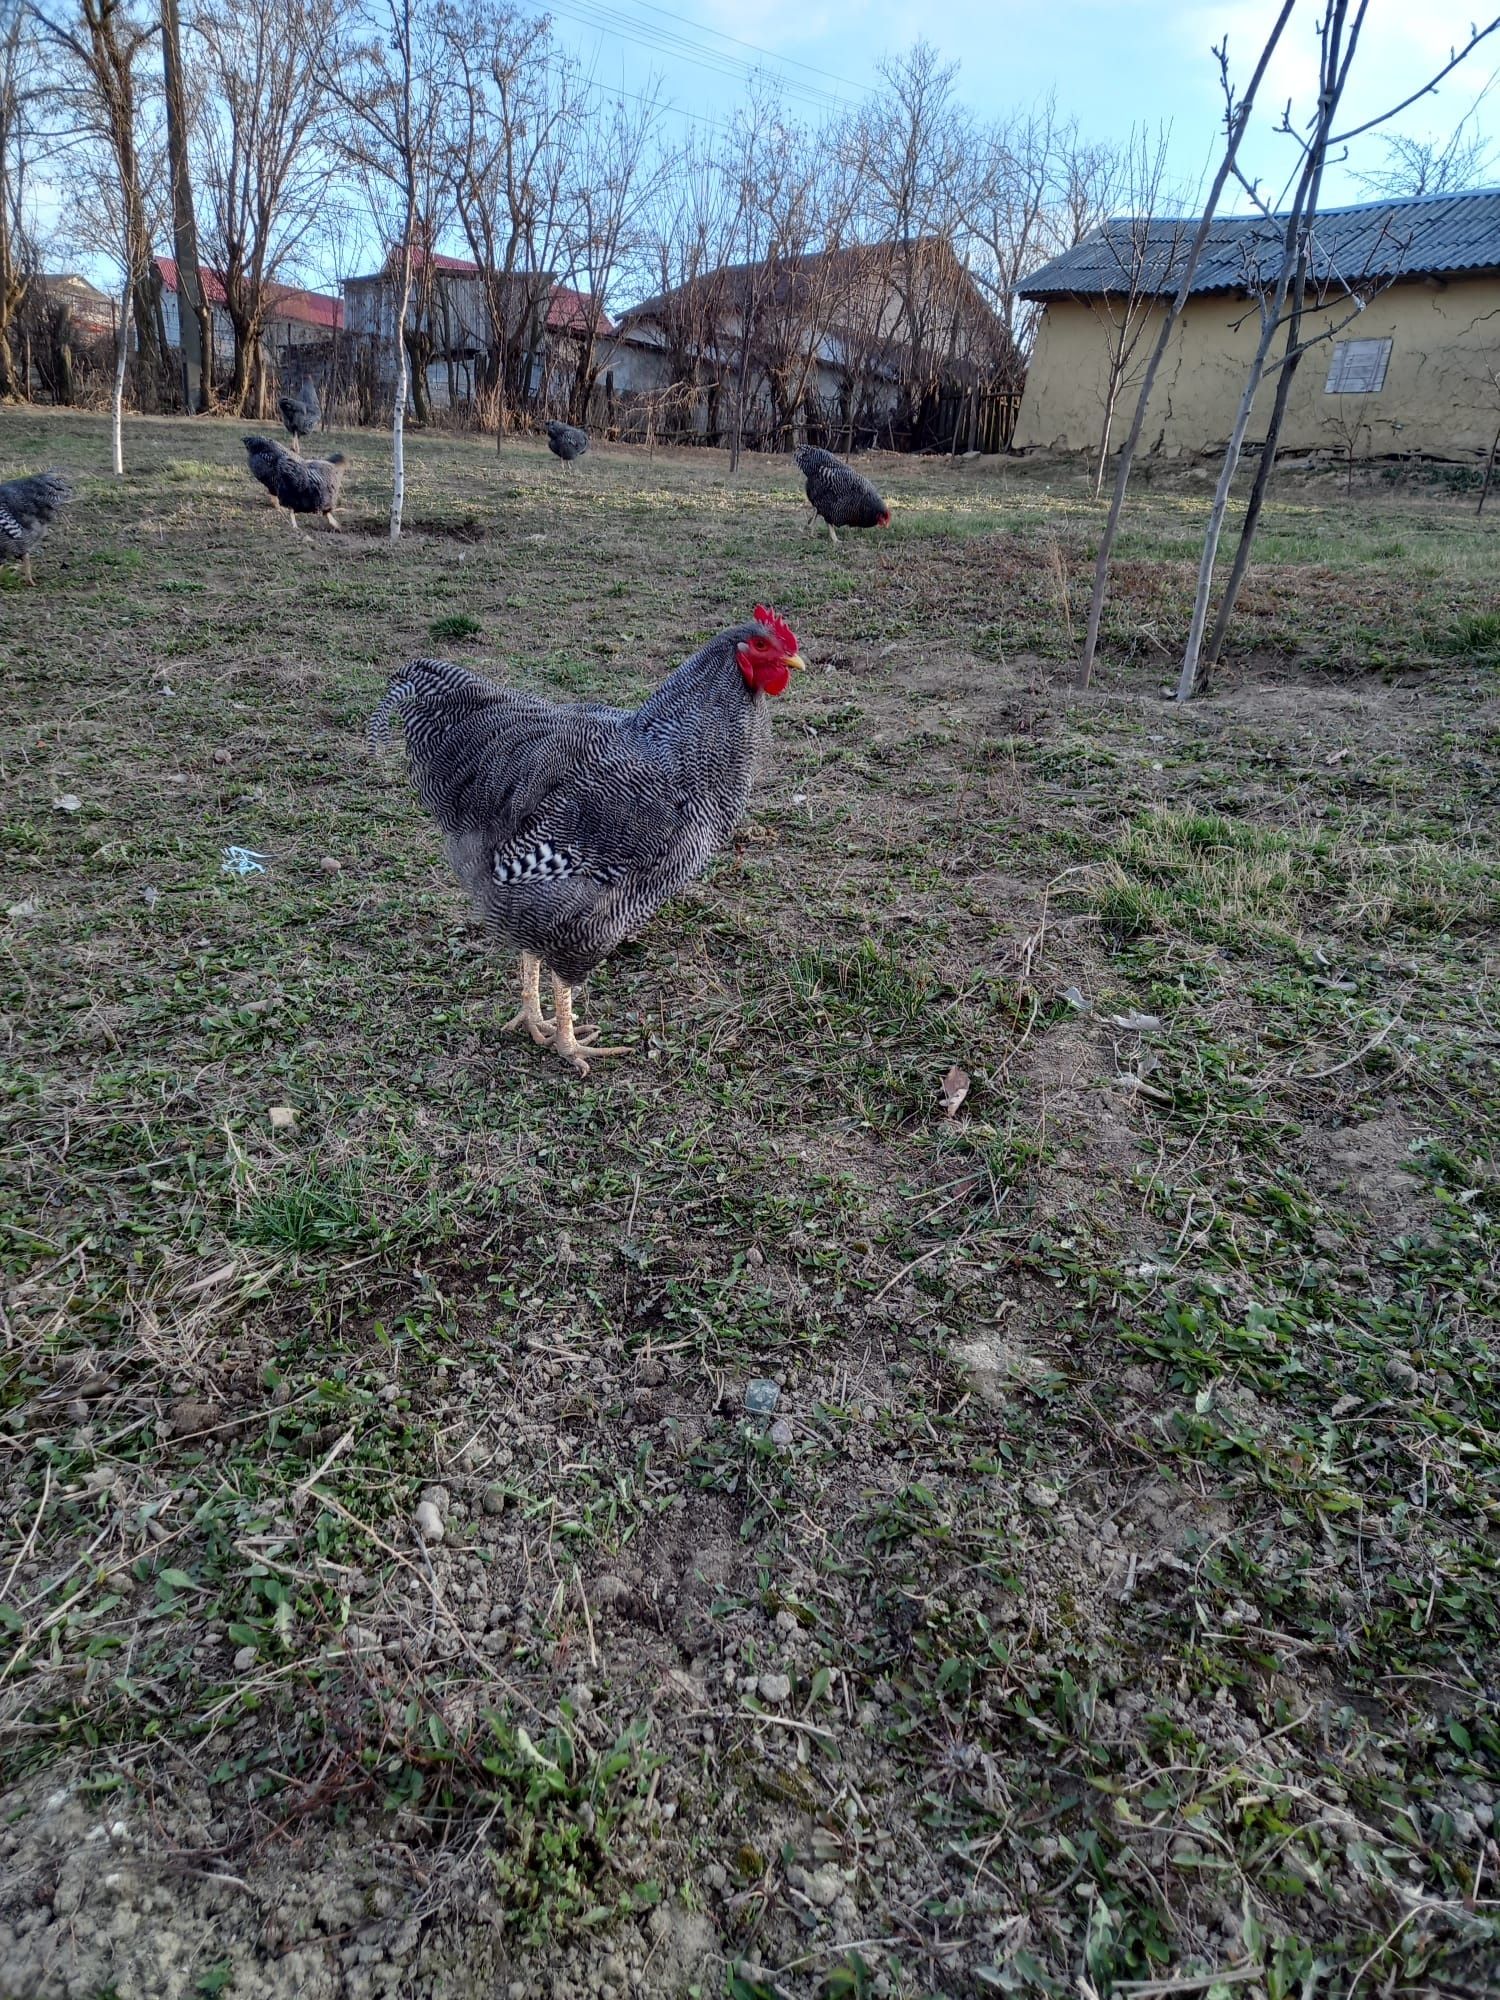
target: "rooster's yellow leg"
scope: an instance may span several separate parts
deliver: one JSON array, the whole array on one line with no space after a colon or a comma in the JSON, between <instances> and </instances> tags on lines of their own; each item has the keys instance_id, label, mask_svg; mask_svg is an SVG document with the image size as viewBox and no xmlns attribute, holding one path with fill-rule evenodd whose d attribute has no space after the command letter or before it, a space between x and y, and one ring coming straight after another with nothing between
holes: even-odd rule
<instances>
[{"instance_id":1,"label":"rooster's yellow leg","mask_svg":"<svg viewBox=\"0 0 1500 2000\"><path fill-rule=\"evenodd\" d=\"M503 1025L503 1032L512 1032L524 1027L538 1045L547 1046L553 1041L556 1031L542 1014L540 994L540 959L535 955L524 951L521 955L521 1009Z\"/></svg>"},{"instance_id":2,"label":"rooster's yellow leg","mask_svg":"<svg viewBox=\"0 0 1500 2000\"><path fill-rule=\"evenodd\" d=\"M597 1046L592 1039L600 1030L594 1027L585 1028L581 1036L575 1031L572 1009L572 987L553 973L553 983L556 1026L553 1046L560 1057L571 1064L582 1078L589 1074L590 1060L634 1052L628 1046Z\"/></svg>"},{"instance_id":3,"label":"rooster's yellow leg","mask_svg":"<svg viewBox=\"0 0 1500 2000\"><path fill-rule=\"evenodd\" d=\"M23 554L21 564L21 573L26 585L35 587L35 580L32 570L30 552L28 551Z\"/></svg>"}]
</instances>

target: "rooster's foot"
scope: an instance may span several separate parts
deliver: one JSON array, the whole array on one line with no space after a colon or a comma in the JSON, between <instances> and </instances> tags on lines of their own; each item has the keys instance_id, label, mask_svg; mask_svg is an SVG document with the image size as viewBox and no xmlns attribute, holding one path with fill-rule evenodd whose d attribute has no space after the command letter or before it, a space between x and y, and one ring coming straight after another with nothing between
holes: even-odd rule
<instances>
[{"instance_id":1,"label":"rooster's foot","mask_svg":"<svg viewBox=\"0 0 1500 2000\"><path fill-rule=\"evenodd\" d=\"M592 1060L633 1053L628 1046L600 1046L595 1039L601 1030L593 1025L576 1030L573 1021L571 987L553 974L556 1025L553 1046L559 1057L570 1064L580 1077L588 1077Z\"/></svg>"},{"instance_id":2,"label":"rooster's foot","mask_svg":"<svg viewBox=\"0 0 1500 2000\"><path fill-rule=\"evenodd\" d=\"M540 994L540 959L535 955L524 951L521 955L521 1008L503 1026L502 1032L515 1032L524 1027L538 1046L549 1046L558 1032L542 1013Z\"/></svg>"},{"instance_id":3,"label":"rooster's foot","mask_svg":"<svg viewBox=\"0 0 1500 2000\"><path fill-rule=\"evenodd\" d=\"M524 1006L502 1025L502 1032L517 1032L524 1027L534 1041L541 1046L550 1046L555 1039L556 1029L539 1011L533 1011Z\"/></svg>"}]
</instances>

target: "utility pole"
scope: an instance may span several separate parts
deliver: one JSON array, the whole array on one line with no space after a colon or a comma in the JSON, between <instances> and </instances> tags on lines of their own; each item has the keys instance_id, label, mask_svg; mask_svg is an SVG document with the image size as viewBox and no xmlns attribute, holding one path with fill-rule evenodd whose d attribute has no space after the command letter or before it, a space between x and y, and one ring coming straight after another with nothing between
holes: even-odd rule
<instances>
[{"instance_id":1,"label":"utility pole","mask_svg":"<svg viewBox=\"0 0 1500 2000\"><path fill-rule=\"evenodd\" d=\"M178 0L161 0L161 29L175 257L177 267L179 343L184 401L188 415L208 409L212 399L212 345L211 316L202 292L195 216L187 153L188 125L182 60Z\"/></svg>"}]
</instances>

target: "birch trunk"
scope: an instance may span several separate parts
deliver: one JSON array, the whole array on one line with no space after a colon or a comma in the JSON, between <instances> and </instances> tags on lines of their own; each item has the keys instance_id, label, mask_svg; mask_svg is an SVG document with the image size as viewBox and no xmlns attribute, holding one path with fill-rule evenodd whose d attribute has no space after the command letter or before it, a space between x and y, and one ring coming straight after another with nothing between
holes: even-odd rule
<instances>
[{"instance_id":1,"label":"birch trunk","mask_svg":"<svg viewBox=\"0 0 1500 2000\"><path fill-rule=\"evenodd\" d=\"M1229 179L1261 83L1297 0L1285 0L1262 50L1244 97L1229 120L1225 153L1217 171L1177 291L1166 314L1144 374L1133 420L1120 454L1110 509L1097 554L1086 638L1075 684L1080 690L1088 687L1096 652L1113 548L1116 540L1132 467L1159 369L1191 289L1192 280L1205 247L1217 204Z\"/></svg>"},{"instance_id":2,"label":"birch trunk","mask_svg":"<svg viewBox=\"0 0 1500 2000\"><path fill-rule=\"evenodd\" d=\"M398 540L401 533L405 486L404 453L404 420L408 389L408 362L405 335L405 321L410 299L412 273L410 239L412 219L409 215L402 260L402 285L394 336L397 367L392 426L393 460L393 479L389 530L390 540Z\"/></svg>"},{"instance_id":3,"label":"birch trunk","mask_svg":"<svg viewBox=\"0 0 1500 2000\"><path fill-rule=\"evenodd\" d=\"M122 417L129 342L130 310L133 291L132 277L128 270L121 292L117 340L116 363L111 408L112 471L116 477L123 477Z\"/></svg>"}]
</instances>

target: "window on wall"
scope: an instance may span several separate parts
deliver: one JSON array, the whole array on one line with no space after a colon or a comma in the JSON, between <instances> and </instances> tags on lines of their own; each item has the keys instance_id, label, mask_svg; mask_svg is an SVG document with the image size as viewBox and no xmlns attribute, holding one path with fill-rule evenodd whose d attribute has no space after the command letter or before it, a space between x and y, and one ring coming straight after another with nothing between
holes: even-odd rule
<instances>
[{"instance_id":1,"label":"window on wall","mask_svg":"<svg viewBox=\"0 0 1500 2000\"><path fill-rule=\"evenodd\" d=\"M1378 339L1359 339L1336 343L1324 389L1326 394L1371 394L1379 392L1383 387L1393 343L1391 338Z\"/></svg>"}]
</instances>

